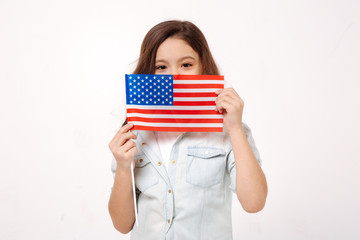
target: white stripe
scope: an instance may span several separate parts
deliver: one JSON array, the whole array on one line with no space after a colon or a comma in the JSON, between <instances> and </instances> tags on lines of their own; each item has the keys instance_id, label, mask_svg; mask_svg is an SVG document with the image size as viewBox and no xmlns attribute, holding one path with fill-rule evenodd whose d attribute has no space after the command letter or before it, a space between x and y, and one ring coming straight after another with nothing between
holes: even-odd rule
<instances>
[{"instance_id":1,"label":"white stripe","mask_svg":"<svg viewBox=\"0 0 360 240\"><path fill-rule=\"evenodd\" d=\"M130 105L126 105L127 109L134 109L132 108L139 109L146 109L163 110L216 110L216 106L166 106L150 105L144 106L146 105L132 105L128 104Z\"/></svg>"},{"instance_id":2,"label":"white stripe","mask_svg":"<svg viewBox=\"0 0 360 240\"><path fill-rule=\"evenodd\" d=\"M184 93L189 92L210 92L212 93L218 91L216 90L221 90L221 88L213 89L181 89L175 88L174 87L173 92L186 92Z\"/></svg>"},{"instance_id":3,"label":"white stripe","mask_svg":"<svg viewBox=\"0 0 360 240\"><path fill-rule=\"evenodd\" d=\"M172 114L151 114L133 113L127 113L127 117L136 117L151 118L153 119L158 118L177 119L187 119L185 118L192 119L207 119L205 118L214 119L222 119L223 117L223 115L217 114L212 115L210 114L204 115L200 114L198 115L194 115Z\"/></svg>"},{"instance_id":4,"label":"white stripe","mask_svg":"<svg viewBox=\"0 0 360 240\"><path fill-rule=\"evenodd\" d=\"M224 84L224 80L174 80L173 83L176 84L205 84L203 85L210 84Z\"/></svg>"},{"instance_id":5,"label":"white stripe","mask_svg":"<svg viewBox=\"0 0 360 240\"><path fill-rule=\"evenodd\" d=\"M136 126L136 125L141 126L146 126L163 127L223 127L223 124L221 123L149 123L133 121L129 121L132 123Z\"/></svg>"},{"instance_id":6,"label":"white stripe","mask_svg":"<svg viewBox=\"0 0 360 240\"><path fill-rule=\"evenodd\" d=\"M197 97L199 98L193 97L174 97L174 101L215 101L216 99L216 97Z\"/></svg>"}]
</instances>

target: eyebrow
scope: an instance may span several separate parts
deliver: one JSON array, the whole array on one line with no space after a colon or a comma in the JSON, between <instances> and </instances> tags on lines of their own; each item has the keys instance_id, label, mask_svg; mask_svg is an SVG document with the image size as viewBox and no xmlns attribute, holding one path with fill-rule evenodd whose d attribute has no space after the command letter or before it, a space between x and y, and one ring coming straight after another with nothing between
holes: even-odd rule
<instances>
[{"instance_id":1,"label":"eyebrow","mask_svg":"<svg viewBox=\"0 0 360 240\"><path fill-rule=\"evenodd\" d=\"M180 57L179 61L182 61L189 58L193 60L197 60L193 57L191 56L185 56L181 58ZM156 60L156 63L160 62L164 62L167 63L167 61L166 60L158 59L160 60Z\"/></svg>"}]
</instances>

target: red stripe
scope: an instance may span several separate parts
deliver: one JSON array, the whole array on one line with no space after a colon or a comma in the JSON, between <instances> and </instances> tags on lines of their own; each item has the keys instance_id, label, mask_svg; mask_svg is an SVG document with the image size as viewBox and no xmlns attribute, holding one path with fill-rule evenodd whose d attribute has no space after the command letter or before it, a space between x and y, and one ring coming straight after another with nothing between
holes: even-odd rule
<instances>
[{"instance_id":1,"label":"red stripe","mask_svg":"<svg viewBox=\"0 0 360 240\"><path fill-rule=\"evenodd\" d=\"M175 106L216 106L215 101L176 101L172 104Z\"/></svg>"},{"instance_id":2,"label":"red stripe","mask_svg":"<svg viewBox=\"0 0 360 240\"><path fill-rule=\"evenodd\" d=\"M213 92L200 92L182 93L183 92L175 93L174 91L173 96L176 97L217 97L217 94Z\"/></svg>"},{"instance_id":3,"label":"red stripe","mask_svg":"<svg viewBox=\"0 0 360 240\"><path fill-rule=\"evenodd\" d=\"M220 127L204 128L206 127L158 127L140 126L136 125L130 130L140 130L157 131L161 131L180 132L223 132L223 129Z\"/></svg>"},{"instance_id":4,"label":"red stripe","mask_svg":"<svg viewBox=\"0 0 360 240\"><path fill-rule=\"evenodd\" d=\"M224 88L224 84L173 84L173 88L182 89L188 89L199 88L203 89L214 88L219 88L223 89Z\"/></svg>"},{"instance_id":5,"label":"red stripe","mask_svg":"<svg viewBox=\"0 0 360 240\"><path fill-rule=\"evenodd\" d=\"M224 76L220 75L173 75L173 79L176 80L224 80Z\"/></svg>"},{"instance_id":6,"label":"red stripe","mask_svg":"<svg viewBox=\"0 0 360 240\"><path fill-rule=\"evenodd\" d=\"M180 114L178 115L185 114L192 114L196 115L207 114L211 114L222 115L222 114L215 110L172 110L154 109L144 109L130 108L132 109L127 109L127 113L133 113L152 114Z\"/></svg>"},{"instance_id":7,"label":"red stripe","mask_svg":"<svg viewBox=\"0 0 360 240\"><path fill-rule=\"evenodd\" d=\"M127 120L128 122L133 121L143 122L160 123L223 123L223 119L184 119L166 118L152 118L134 117L128 117Z\"/></svg>"}]
</instances>

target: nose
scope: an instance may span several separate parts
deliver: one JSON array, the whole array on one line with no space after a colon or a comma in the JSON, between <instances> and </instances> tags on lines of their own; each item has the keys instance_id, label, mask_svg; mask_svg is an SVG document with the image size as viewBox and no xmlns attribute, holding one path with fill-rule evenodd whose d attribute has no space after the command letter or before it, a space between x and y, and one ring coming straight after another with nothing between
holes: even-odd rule
<instances>
[{"instance_id":1,"label":"nose","mask_svg":"<svg viewBox=\"0 0 360 240\"><path fill-rule=\"evenodd\" d=\"M172 75L179 75L180 74L180 70L177 68L171 68L170 71Z\"/></svg>"}]
</instances>

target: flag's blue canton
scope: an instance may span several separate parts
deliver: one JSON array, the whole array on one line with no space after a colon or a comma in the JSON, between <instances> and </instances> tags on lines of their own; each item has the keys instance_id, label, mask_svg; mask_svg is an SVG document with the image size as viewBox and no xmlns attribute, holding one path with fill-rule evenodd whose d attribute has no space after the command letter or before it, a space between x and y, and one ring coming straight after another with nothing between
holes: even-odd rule
<instances>
[{"instance_id":1,"label":"flag's blue canton","mask_svg":"<svg viewBox=\"0 0 360 240\"><path fill-rule=\"evenodd\" d=\"M156 75L134 74L126 75L126 82L127 104L142 105L173 105L173 75Z\"/></svg>"}]
</instances>

